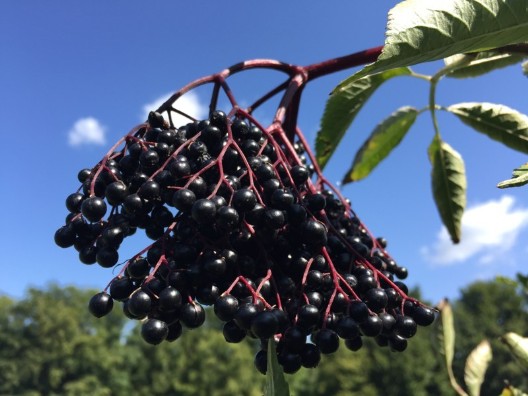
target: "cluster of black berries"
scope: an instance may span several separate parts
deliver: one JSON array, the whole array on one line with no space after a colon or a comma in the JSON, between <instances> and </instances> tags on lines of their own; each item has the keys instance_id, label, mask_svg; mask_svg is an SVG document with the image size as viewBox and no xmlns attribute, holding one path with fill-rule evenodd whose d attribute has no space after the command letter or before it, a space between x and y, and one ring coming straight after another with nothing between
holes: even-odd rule
<instances>
[{"instance_id":1,"label":"cluster of black berries","mask_svg":"<svg viewBox=\"0 0 528 396\"><path fill-rule=\"evenodd\" d=\"M285 372L292 373L303 367L316 367L321 355L336 352L342 339L347 348L355 351L362 347L363 337L374 337L377 343L394 351L403 351L419 325L431 325L435 316L433 310L407 296L407 287L399 280L407 278L407 269L399 265L386 253L386 240L373 238L352 210L349 203L327 187L314 167L311 154L301 142L291 143L280 127L260 128L250 115L239 110L230 116L215 110L207 120L192 122L177 129L170 127L159 113L151 112L147 122L129 134L93 168L82 170L77 177L83 186L65 200L69 213L64 226L55 233L55 243L64 248L74 246L82 263L113 267L119 262L118 250L123 240L141 228L154 242L126 262L107 290L95 295L89 303L90 312L98 318L108 314L116 301L121 301L126 317L142 320L142 337L151 344L177 340L183 328L197 328L205 322L204 305L213 305L216 316L224 322L223 333L227 342L237 343L248 337L263 340L276 339L278 359ZM266 372L266 342L254 358L258 371Z\"/></svg>"}]
</instances>

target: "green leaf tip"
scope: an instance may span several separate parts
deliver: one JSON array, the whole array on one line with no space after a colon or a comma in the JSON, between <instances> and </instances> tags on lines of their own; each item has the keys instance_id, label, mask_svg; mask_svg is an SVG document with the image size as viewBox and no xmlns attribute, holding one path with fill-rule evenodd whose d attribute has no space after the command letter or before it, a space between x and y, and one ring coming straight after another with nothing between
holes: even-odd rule
<instances>
[{"instance_id":1,"label":"green leaf tip","mask_svg":"<svg viewBox=\"0 0 528 396\"><path fill-rule=\"evenodd\" d=\"M523 368L528 371L528 337L524 337L512 332L510 332L501 337L501 341L506 344L508 348L512 354Z\"/></svg>"},{"instance_id":2,"label":"green leaf tip","mask_svg":"<svg viewBox=\"0 0 528 396\"><path fill-rule=\"evenodd\" d=\"M497 184L497 188L506 188L524 186L522 185L528 184L528 162L513 170L512 178L503 181Z\"/></svg>"},{"instance_id":3,"label":"green leaf tip","mask_svg":"<svg viewBox=\"0 0 528 396\"><path fill-rule=\"evenodd\" d=\"M469 355L466 361L464 372L464 380L470 396L479 396L480 392L481 386L484 381L485 374L492 358L492 350L489 341L483 340Z\"/></svg>"},{"instance_id":4,"label":"green leaf tip","mask_svg":"<svg viewBox=\"0 0 528 396\"><path fill-rule=\"evenodd\" d=\"M289 386L284 376L283 370L278 361L276 351L275 342L271 337L268 342L267 361L267 369L264 396L290 396Z\"/></svg>"},{"instance_id":5,"label":"green leaf tip","mask_svg":"<svg viewBox=\"0 0 528 396\"><path fill-rule=\"evenodd\" d=\"M369 76L361 79L352 84L345 90L333 92L327 102L325 108L321 122L321 128L317 134L315 146L317 163L323 168L327 163L356 116L377 88L385 82L393 77L413 74L409 68L398 68L373 76Z\"/></svg>"},{"instance_id":6,"label":"green leaf tip","mask_svg":"<svg viewBox=\"0 0 528 396\"><path fill-rule=\"evenodd\" d=\"M528 154L528 116L506 106L501 104L470 102L451 105L446 109L459 118L462 122L471 127L478 132L482 133L506 146L521 152Z\"/></svg>"},{"instance_id":7,"label":"green leaf tip","mask_svg":"<svg viewBox=\"0 0 528 396\"><path fill-rule=\"evenodd\" d=\"M403 139L419 114L418 110L412 107L407 106L399 109L381 122L374 130L356 154L351 168L346 174L343 180L344 184L362 179L369 175L376 166L384 160Z\"/></svg>"}]
</instances>

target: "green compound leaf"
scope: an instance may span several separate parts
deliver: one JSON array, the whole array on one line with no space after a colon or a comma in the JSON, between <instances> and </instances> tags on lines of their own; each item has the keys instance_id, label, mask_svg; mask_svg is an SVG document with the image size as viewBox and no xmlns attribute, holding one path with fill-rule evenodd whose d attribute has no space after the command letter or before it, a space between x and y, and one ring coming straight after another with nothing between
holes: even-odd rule
<instances>
[{"instance_id":1,"label":"green compound leaf","mask_svg":"<svg viewBox=\"0 0 528 396\"><path fill-rule=\"evenodd\" d=\"M464 373L464 380L470 396L479 396L481 386L484 380L485 374L492 357L492 352L490 344L487 340L483 340L470 354L467 358Z\"/></svg>"},{"instance_id":2,"label":"green compound leaf","mask_svg":"<svg viewBox=\"0 0 528 396\"><path fill-rule=\"evenodd\" d=\"M477 54L474 60L473 60L468 64L454 70L447 74L447 77L458 78L468 78L477 77L492 71L515 64L521 61L526 56L521 54L502 54L491 51L486 51ZM446 66L448 65L465 55L455 55L445 59Z\"/></svg>"},{"instance_id":3,"label":"green compound leaf","mask_svg":"<svg viewBox=\"0 0 528 396\"><path fill-rule=\"evenodd\" d=\"M455 0L449 1L427 0L406 0L396 5L389 13L385 43L382 53L375 62L367 66L338 85L335 90L344 89L356 80L370 74L381 72L392 68L406 66L444 58L457 54L483 51L514 43L524 42L528 36L528 3L524 0Z\"/></svg>"},{"instance_id":4,"label":"green compound leaf","mask_svg":"<svg viewBox=\"0 0 528 396\"><path fill-rule=\"evenodd\" d=\"M520 364L524 369L528 371L528 338L524 337L512 332L510 332L501 337L501 341L506 344L510 351L517 359Z\"/></svg>"},{"instance_id":5,"label":"green compound leaf","mask_svg":"<svg viewBox=\"0 0 528 396\"><path fill-rule=\"evenodd\" d=\"M267 363L267 368L265 388L264 396L290 396L289 386L284 376L283 370L278 361L274 339L270 338L268 342Z\"/></svg>"},{"instance_id":6,"label":"green compound leaf","mask_svg":"<svg viewBox=\"0 0 528 396\"><path fill-rule=\"evenodd\" d=\"M442 221L450 235L451 239L454 243L460 242L461 232L461 222L466 203L466 180L464 163L460 154L453 149L450 145L441 140L439 136L435 136L428 150L430 161L432 165L432 186L434 199Z\"/></svg>"},{"instance_id":7,"label":"green compound leaf","mask_svg":"<svg viewBox=\"0 0 528 396\"><path fill-rule=\"evenodd\" d=\"M504 188L517 187L522 186L528 183L528 163L526 163L515 169L514 168L513 174L511 179L505 180L497 184L497 188Z\"/></svg>"},{"instance_id":8,"label":"green compound leaf","mask_svg":"<svg viewBox=\"0 0 528 396\"><path fill-rule=\"evenodd\" d=\"M321 128L317 135L315 145L317 162L323 168L326 164L335 150L345 133L363 106L378 87L386 81L394 77L404 75L411 75L411 70L407 68L398 68L373 76L369 76L356 81L345 90L332 94L327 102L321 122Z\"/></svg>"},{"instance_id":9,"label":"green compound leaf","mask_svg":"<svg viewBox=\"0 0 528 396\"><path fill-rule=\"evenodd\" d=\"M455 350L455 334L453 314L451 306L446 298L439 303L438 308L440 311L440 319L438 323L438 338L440 346L440 351L444 356L447 370L451 385L456 392L460 395L467 395L457 382L453 373L452 366Z\"/></svg>"},{"instance_id":10,"label":"green compound leaf","mask_svg":"<svg viewBox=\"0 0 528 396\"><path fill-rule=\"evenodd\" d=\"M402 107L388 117L379 124L377 126L356 154L352 166L343 179L343 183L346 183L362 179L369 175L372 170L384 159L388 156L391 152L402 140L416 119L418 113L417 109L410 107Z\"/></svg>"},{"instance_id":11,"label":"green compound leaf","mask_svg":"<svg viewBox=\"0 0 528 396\"><path fill-rule=\"evenodd\" d=\"M487 103L471 103L460 103L448 107L447 110L456 116L463 122L473 128L477 131L485 134L492 139L496 140L511 148L524 153L528 153L528 116L506 106L497 104Z\"/></svg>"}]
</instances>

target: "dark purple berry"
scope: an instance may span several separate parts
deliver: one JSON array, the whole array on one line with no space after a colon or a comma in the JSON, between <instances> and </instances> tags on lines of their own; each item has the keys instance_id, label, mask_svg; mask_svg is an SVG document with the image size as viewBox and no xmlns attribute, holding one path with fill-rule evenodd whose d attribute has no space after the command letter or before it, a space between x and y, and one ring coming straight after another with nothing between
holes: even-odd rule
<instances>
[{"instance_id":1,"label":"dark purple berry","mask_svg":"<svg viewBox=\"0 0 528 396\"><path fill-rule=\"evenodd\" d=\"M239 343L245 338L246 334L246 330L242 329L233 321L229 321L224 324L223 329L223 334L226 342L231 343Z\"/></svg>"},{"instance_id":2,"label":"dark purple berry","mask_svg":"<svg viewBox=\"0 0 528 396\"><path fill-rule=\"evenodd\" d=\"M272 312L268 311L262 311L255 316L251 322L251 329L254 334L261 339L265 339L269 338L274 335L277 331L278 327L278 322L276 316Z\"/></svg>"},{"instance_id":3,"label":"dark purple berry","mask_svg":"<svg viewBox=\"0 0 528 396\"><path fill-rule=\"evenodd\" d=\"M364 321L360 323L360 328L363 335L370 337L374 337L380 334L383 328L383 323L379 316L375 315L370 316Z\"/></svg>"},{"instance_id":4,"label":"dark purple berry","mask_svg":"<svg viewBox=\"0 0 528 396\"><path fill-rule=\"evenodd\" d=\"M192 209L192 217L197 223L202 224L209 224L213 222L215 218L217 210L215 205L213 201L206 199L199 199L193 204Z\"/></svg>"},{"instance_id":5,"label":"dark purple berry","mask_svg":"<svg viewBox=\"0 0 528 396\"><path fill-rule=\"evenodd\" d=\"M94 316L98 318L102 317L110 313L113 307L113 299L108 293L104 292L100 292L91 298L88 306L90 313Z\"/></svg>"},{"instance_id":6,"label":"dark purple berry","mask_svg":"<svg viewBox=\"0 0 528 396\"><path fill-rule=\"evenodd\" d=\"M72 225L63 226L56 231L54 236L54 240L57 245L62 248L67 248L73 246L76 240L76 234L74 229Z\"/></svg>"},{"instance_id":7,"label":"dark purple berry","mask_svg":"<svg viewBox=\"0 0 528 396\"><path fill-rule=\"evenodd\" d=\"M186 327L191 328L196 328L200 326L204 323L205 319L205 311L202 306L196 303L185 303L181 309L180 314L180 320Z\"/></svg>"},{"instance_id":8,"label":"dark purple berry","mask_svg":"<svg viewBox=\"0 0 528 396\"><path fill-rule=\"evenodd\" d=\"M339 347L339 338L337 334L333 331L328 329L323 329L316 333L314 339L315 344L319 347L320 352L323 354L330 354L336 352Z\"/></svg>"},{"instance_id":9,"label":"dark purple berry","mask_svg":"<svg viewBox=\"0 0 528 396\"><path fill-rule=\"evenodd\" d=\"M417 325L415 321L411 317L407 316L403 316L399 315L396 319L395 330L396 333L405 338L409 338L413 337L416 333L417 329Z\"/></svg>"},{"instance_id":10,"label":"dark purple berry","mask_svg":"<svg viewBox=\"0 0 528 396\"><path fill-rule=\"evenodd\" d=\"M166 339L168 335L169 329L167 324L163 321L156 319L149 319L145 322L144 322L141 328L141 334L143 339L149 344L156 345L160 343Z\"/></svg>"},{"instance_id":11,"label":"dark purple berry","mask_svg":"<svg viewBox=\"0 0 528 396\"><path fill-rule=\"evenodd\" d=\"M86 199L82 202L81 209L83 216L88 220L92 222L96 222L100 220L105 214L107 209L106 204L103 199L100 198L96 196L92 197Z\"/></svg>"},{"instance_id":12,"label":"dark purple berry","mask_svg":"<svg viewBox=\"0 0 528 396\"><path fill-rule=\"evenodd\" d=\"M174 287L168 286L162 290L159 294L159 310L163 312L170 312L179 310L182 304L182 296L180 292Z\"/></svg>"},{"instance_id":13,"label":"dark purple berry","mask_svg":"<svg viewBox=\"0 0 528 396\"><path fill-rule=\"evenodd\" d=\"M313 344L309 343L304 346L304 347L300 355L301 357L302 366L306 368L315 368L319 364L321 357L321 353L318 346Z\"/></svg>"},{"instance_id":14,"label":"dark purple berry","mask_svg":"<svg viewBox=\"0 0 528 396\"><path fill-rule=\"evenodd\" d=\"M130 297L128 301L128 305L127 307L129 312L133 315L137 317L145 317L150 311L152 307L152 300L148 293L142 290L138 290L137 292L133 293Z\"/></svg>"}]
</instances>

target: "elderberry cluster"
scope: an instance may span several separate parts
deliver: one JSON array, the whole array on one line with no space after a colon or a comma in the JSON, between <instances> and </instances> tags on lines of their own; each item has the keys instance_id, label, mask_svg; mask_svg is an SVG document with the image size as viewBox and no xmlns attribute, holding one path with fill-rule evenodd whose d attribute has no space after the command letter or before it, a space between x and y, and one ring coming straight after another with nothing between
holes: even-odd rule
<instances>
[{"instance_id":1,"label":"elderberry cluster","mask_svg":"<svg viewBox=\"0 0 528 396\"><path fill-rule=\"evenodd\" d=\"M147 122L128 135L93 168L81 170L77 176L82 186L65 200L68 213L65 224L55 232L55 243L62 248L75 247L82 263L111 268L119 263L119 248L124 239L141 229L154 242L123 263L119 276L114 277L106 290L95 295L89 302L89 311L98 318L108 314L116 301L121 301L124 315L142 321L142 335L146 342L153 344L179 339L184 327L191 329L201 326L205 320L204 305L212 305L218 318L224 322L223 333L227 342L236 343L247 337L263 340L273 338L277 343L278 360L288 374L305 367L317 367L321 355L336 352L342 339L347 348L354 351L362 347L363 337L373 337L378 344L402 352L419 325L430 325L435 317L433 310L407 296L407 288L401 280L407 278L407 270L397 264L387 253L385 239L373 237L350 208L350 203L321 183L308 151L301 142L291 143L281 129L270 130L260 127L245 113L226 114L216 110L205 120L192 122L178 128L170 127L159 113L151 112ZM254 358L258 371L266 372L266 342L261 342L262 348Z\"/></svg>"}]
</instances>

